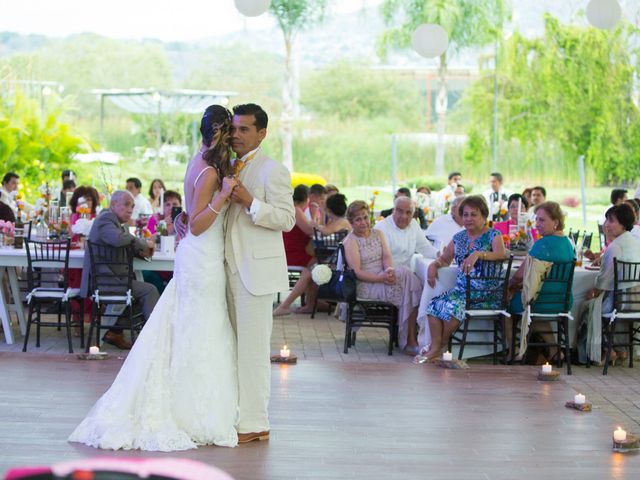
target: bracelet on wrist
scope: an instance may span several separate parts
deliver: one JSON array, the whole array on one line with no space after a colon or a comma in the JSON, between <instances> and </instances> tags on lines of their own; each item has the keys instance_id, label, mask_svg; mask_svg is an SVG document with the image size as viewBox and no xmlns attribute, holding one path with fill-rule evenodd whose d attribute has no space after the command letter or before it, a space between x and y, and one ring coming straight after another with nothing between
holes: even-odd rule
<instances>
[{"instance_id":1,"label":"bracelet on wrist","mask_svg":"<svg viewBox=\"0 0 640 480\"><path fill-rule=\"evenodd\" d=\"M212 207L210 203L208 203L207 206L211 211L217 215L221 214L220 213L220 212L216 210Z\"/></svg>"}]
</instances>

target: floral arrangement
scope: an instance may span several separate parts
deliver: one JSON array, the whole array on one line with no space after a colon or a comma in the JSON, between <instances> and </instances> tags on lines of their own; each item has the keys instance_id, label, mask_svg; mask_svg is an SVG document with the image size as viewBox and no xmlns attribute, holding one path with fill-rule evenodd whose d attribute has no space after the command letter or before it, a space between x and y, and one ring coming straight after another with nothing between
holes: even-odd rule
<instances>
[{"instance_id":1,"label":"floral arrangement","mask_svg":"<svg viewBox=\"0 0 640 480\"><path fill-rule=\"evenodd\" d=\"M370 219L371 225L374 225L376 220L375 219L374 212L375 202L380 192L377 190L375 190L370 200L369 207L370 215Z\"/></svg>"},{"instance_id":2,"label":"floral arrangement","mask_svg":"<svg viewBox=\"0 0 640 480\"><path fill-rule=\"evenodd\" d=\"M13 222L9 221L0 220L0 233L11 236L14 235L15 231L15 226Z\"/></svg>"},{"instance_id":3,"label":"floral arrangement","mask_svg":"<svg viewBox=\"0 0 640 480\"><path fill-rule=\"evenodd\" d=\"M162 220L158 222L156 229L157 233L161 236L168 236L168 228L167 224L165 220Z\"/></svg>"},{"instance_id":4,"label":"floral arrangement","mask_svg":"<svg viewBox=\"0 0 640 480\"><path fill-rule=\"evenodd\" d=\"M506 248L508 249L510 246L510 236L507 234L503 234L502 236L503 242Z\"/></svg>"},{"instance_id":5,"label":"floral arrangement","mask_svg":"<svg viewBox=\"0 0 640 480\"><path fill-rule=\"evenodd\" d=\"M323 264L319 264L314 267L311 272L312 280L318 285L323 285L329 283L331 279L332 275L332 271L329 266Z\"/></svg>"},{"instance_id":6,"label":"floral arrangement","mask_svg":"<svg viewBox=\"0 0 640 480\"><path fill-rule=\"evenodd\" d=\"M150 230L146 227L145 226L142 230L142 237L146 239L147 239L151 238L152 234Z\"/></svg>"},{"instance_id":7,"label":"floral arrangement","mask_svg":"<svg viewBox=\"0 0 640 480\"><path fill-rule=\"evenodd\" d=\"M526 250L528 247L528 243L529 237L525 229L521 229L509 234L509 243L511 248L515 250Z\"/></svg>"},{"instance_id":8,"label":"floral arrangement","mask_svg":"<svg viewBox=\"0 0 640 480\"><path fill-rule=\"evenodd\" d=\"M84 218L80 218L71 228L72 232L77 235L81 235L88 236L93 224L93 220L88 219Z\"/></svg>"}]
</instances>

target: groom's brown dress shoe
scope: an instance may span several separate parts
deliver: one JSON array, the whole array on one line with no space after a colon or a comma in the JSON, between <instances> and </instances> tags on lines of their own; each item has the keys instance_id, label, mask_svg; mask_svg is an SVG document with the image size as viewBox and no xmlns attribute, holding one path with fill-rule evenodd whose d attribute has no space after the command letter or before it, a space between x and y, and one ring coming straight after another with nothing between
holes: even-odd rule
<instances>
[{"instance_id":1,"label":"groom's brown dress shoe","mask_svg":"<svg viewBox=\"0 0 640 480\"><path fill-rule=\"evenodd\" d=\"M240 433L238 435L238 444L248 443L254 441L264 441L269 440L269 431L264 431L260 432Z\"/></svg>"}]
</instances>

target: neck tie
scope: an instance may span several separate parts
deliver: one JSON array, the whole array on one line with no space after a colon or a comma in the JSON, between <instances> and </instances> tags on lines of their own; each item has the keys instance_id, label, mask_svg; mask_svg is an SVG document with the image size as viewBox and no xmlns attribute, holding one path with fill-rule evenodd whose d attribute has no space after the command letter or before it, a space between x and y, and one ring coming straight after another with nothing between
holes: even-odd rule
<instances>
[{"instance_id":1,"label":"neck tie","mask_svg":"<svg viewBox=\"0 0 640 480\"><path fill-rule=\"evenodd\" d=\"M238 159L235 160L234 165L234 177L238 178L240 173L249 161L250 161L254 158L258 151L254 151L251 155L247 156L244 160Z\"/></svg>"}]
</instances>

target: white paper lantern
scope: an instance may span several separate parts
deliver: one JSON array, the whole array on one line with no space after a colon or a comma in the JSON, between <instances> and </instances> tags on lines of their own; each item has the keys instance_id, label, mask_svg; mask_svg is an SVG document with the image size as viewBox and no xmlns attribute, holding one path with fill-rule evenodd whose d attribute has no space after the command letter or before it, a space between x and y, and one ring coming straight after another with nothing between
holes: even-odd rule
<instances>
[{"instance_id":1,"label":"white paper lantern","mask_svg":"<svg viewBox=\"0 0 640 480\"><path fill-rule=\"evenodd\" d=\"M244 15L250 17L258 16L266 12L270 5L270 0L234 0L237 10Z\"/></svg>"},{"instance_id":2,"label":"white paper lantern","mask_svg":"<svg viewBox=\"0 0 640 480\"><path fill-rule=\"evenodd\" d=\"M449 40L446 30L441 26L437 24L421 24L414 32L412 36L412 45L414 50L423 57L430 58L435 58L443 54L447 49Z\"/></svg>"},{"instance_id":3,"label":"white paper lantern","mask_svg":"<svg viewBox=\"0 0 640 480\"><path fill-rule=\"evenodd\" d=\"M621 18L622 10L617 0L590 0L589 4L587 5L586 14L589 23L595 27L605 30L610 30L614 28Z\"/></svg>"}]
</instances>

